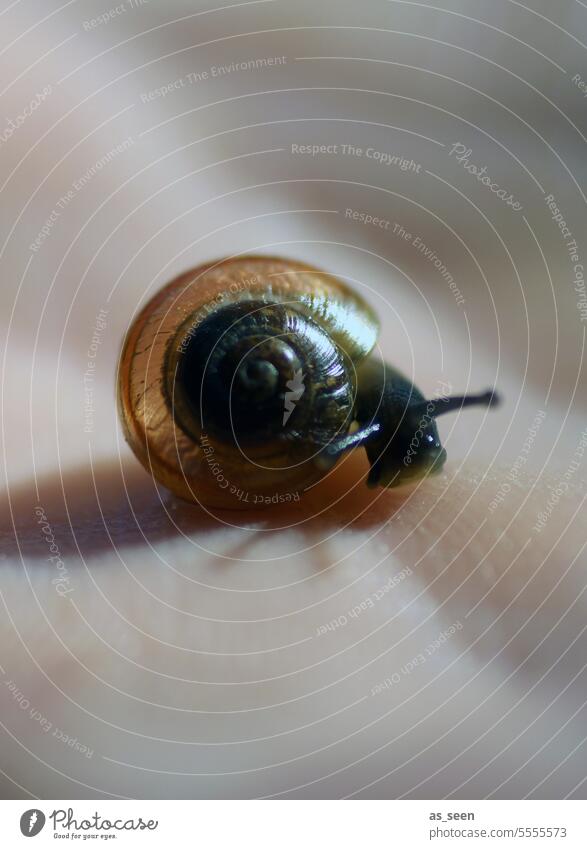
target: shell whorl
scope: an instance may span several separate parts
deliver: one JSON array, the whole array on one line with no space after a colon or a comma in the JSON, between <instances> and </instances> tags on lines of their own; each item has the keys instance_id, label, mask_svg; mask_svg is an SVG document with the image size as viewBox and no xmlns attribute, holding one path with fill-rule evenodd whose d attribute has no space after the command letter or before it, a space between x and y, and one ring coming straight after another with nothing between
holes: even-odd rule
<instances>
[{"instance_id":1,"label":"shell whorl","mask_svg":"<svg viewBox=\"0 0 587 849\"><path fill-rule=\"evenodd\" d=\"M344 429L350 424L349 399L338 365L352 384L355 367L368 355L377 339L378 321L372 309L360 297L337 278L299 262L266 256L243 256L192 269L169 283L149 301L130 326L121 355L118 404L126 437L140 461L153 476L179 496L211 506L243 508L249 504L234 494L244 488L256 498L284 492L299 492L319 480L325 472L314 461L315 451L339 425ZM270 353L247 342L259 329L247 327L242 313L235 339L240 352L219 344L213 364L218 370L224 350L226 371L234 376L243 404L239 415L241 421L234 437L226 411L226 388L215 387L222 403L212 408L206 392L199 397L197 373L203 371L197 346L214 348L226 328L212 330L225 309L249 312L259 305L270 333L262 344L269 345ZM189 362L196 365L191 390L184 390ZM313 371L311 350L322 351ZM210 471L219 468L223 479Z\"/></svg>"},{"instance_id":2,"label":"shell whorl","mask_svg":"<svg viewBox=\"0 0 587 849\"><path fill-rule=\"evenodd\" d=\"M319 453L329 441L349 428L352 415L355 385L353 364L328 333L312 318L303 304L246 300L218 307L189 335L183 326L170 344L170 361L166 366L168 398L176 421L193 439L199 439L202 433L226 445L231 444L258 457L282 454L284 466ZM188 338L187 344L177 346L177 338Z\"/></svg>"}]
</instances>

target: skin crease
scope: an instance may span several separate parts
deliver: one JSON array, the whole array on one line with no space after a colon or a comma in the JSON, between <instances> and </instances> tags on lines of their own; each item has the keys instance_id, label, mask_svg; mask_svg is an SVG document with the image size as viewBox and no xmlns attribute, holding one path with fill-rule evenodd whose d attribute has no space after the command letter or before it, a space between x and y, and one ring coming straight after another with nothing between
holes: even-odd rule
<instances>
[{"instance_id":1,"label":"skin crease","mask_svg":"<svg viewBox=\"0 0 587 849\"><path fill-rule=\"evenodd\" d=\"M0 797L13 798L171 797L554 798L585 798L587 563L585 555L585 464L575 473L541 532L532 529L565 473L586 421L580 324L557 229L532 206L531 180L507 152L511 146L558 193L578 234L583 204L569 178L528 131L478 93L487 90L499 102L508 92L495 68L512 66L507 38L499 41L491 68L470 54L487 50L487 30L467 28L465 67L440 52L435 68L473 83L475 91L419 72L390 78L370 61L327 67L292 60L309 52L306 23L364 26L363 11L325 3L261 4L224 17L211 13L109 51L113 44L189 11L184 3L156 4L83 36L76 3L7 52L8 79L22 78L4 96L6 115L18 115L31 95L101 52L104 58L70 77L2 149L2 183L14 169L0 205L2 236L9 237L1 268L2 395L0 549ZM458 392L496 384L505 401L498 411L465 411L438 421L449 459L442 473L407 489L368 490L365 454L348 455L299 505L213 516L158 489L125 444L116 417L114 383L120 343L136 309L161 285L190 266L238 251L284 253L348 276L382 315L381 352L431 396L442 377ZM460 174L459 197L430 176L376 170L367 158L307 159L257 151L334 138L401 153L450 181ZM146 108L139 95L196 69L286 52L285 77L231 76L220 90L195 86ZM512 212L491 203L444 148L473 130L474 157L524 202L554 284L551 292L540 252ZM441 254L467 299L465 311L410 241L343 218L346 207L400 222ZM61 195L127 133L135 140L129 156L116 158L69 203L29 268L30 244ZM558 148L574 174L585 159L543 105L522 88L523 114ZM93 433L84 433L84 372L96 315L108 304L107 324L96 365ZM357 87L360 93L296 93L260 102L252 97L201 110L201 103L266 89L323 85ZM530 457L495 510L491 508L547 395L548 413ZM373 33L328 34L331 54L384 55ZM48 14L41 0L18 7L10 38ZM409 64L428 66L429 42L409 42ZM220 41L233 28L254 33L291 26L292 32ZM446 41L445 20L425 14L423 31ZM186 44L210 40L210 52L175 54L185 32ZM45 516L63 568L55 566L37 509ZM37 65L37 59L74 32L81 36ZM185 111L183 120L140 136L167 116ZM308 123L265 127L268 120L301 116ZM393 103L363 93L398 87ZM318 124L326 114L368 124ZM546 62L534 82L540 89L548 82ZM85 98L113 78L102 99ZM19 167L20 160L47 130L48 136ZM149 65L153 47L168 63ZM379 191L385 185L414 202ZM261 129L231 132L258 121ZM403 125L417 135L394 134Z\"/></svg>"}]
</instances>

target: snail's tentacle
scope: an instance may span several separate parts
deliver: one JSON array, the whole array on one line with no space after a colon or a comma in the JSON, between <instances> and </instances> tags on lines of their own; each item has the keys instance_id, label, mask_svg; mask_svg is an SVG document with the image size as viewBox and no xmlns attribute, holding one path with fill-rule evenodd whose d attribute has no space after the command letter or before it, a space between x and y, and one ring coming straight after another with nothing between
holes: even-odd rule
<instances>
[{"instance_id":1,"label":"snail's tentacle","mask_svg":"<svg viewBox=\"0 0 587 849\"><path fill-rule=\"evenodd\" d=\"M324 449L315 462L328 468L345 453L356 448L365 446L367 442L372 441L381 433L381 424L377 422L373 422L365 427L361 427L353 432L330 442Z\"/></svg>"},{"instance_id":2,"label":"snail's tentacle","mask_svg":"<svg viewBox=\"0 0 587 849\"><path fill-rule=\"evenodd\" d=\"M446 413L457 411L470 406L478 406L497 407L501 402L501 396L493 389L489 389L484 392L477 394L443 397L429 401L425 401L413 406L416 412L427 413L435 418Z\"/></svg>"}]
</instances>

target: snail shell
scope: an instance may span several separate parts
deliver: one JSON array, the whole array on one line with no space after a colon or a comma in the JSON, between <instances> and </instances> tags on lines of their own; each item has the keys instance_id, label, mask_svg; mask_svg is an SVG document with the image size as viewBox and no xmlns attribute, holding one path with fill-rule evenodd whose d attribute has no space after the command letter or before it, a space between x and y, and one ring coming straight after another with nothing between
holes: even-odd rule
<instances>
[{"instance_id":1,"label":"snail shell","mask_svg":"<svg viewBox=\"0 0 587 849\"><path fill-rule=\"evenodd\" d=\"M301 492L319 480L334 460L327 460L324 448L349 432L355 407L356 369L374 347L379 329L376 315L360 296L335 277L299 262L264 256L246 256L201 266L185 273L164 287L140 312L126 335L119 367L118 406L127 441L143 465L159 482L182 498L214 507L234 508L299 499Z\"/></svg>"}]
</instances>

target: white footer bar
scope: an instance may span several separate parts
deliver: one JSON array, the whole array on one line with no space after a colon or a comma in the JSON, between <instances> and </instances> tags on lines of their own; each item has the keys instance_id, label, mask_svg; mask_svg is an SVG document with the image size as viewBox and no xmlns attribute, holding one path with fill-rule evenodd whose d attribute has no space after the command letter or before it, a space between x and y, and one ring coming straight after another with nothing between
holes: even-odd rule
<instances>
[{"instance_id":1,"label":"white footer bar","mask_svg":"<svg viewBox=\"0 0 587 849\"><path fill-rule=\"evenodd\" d=\"M0 847L85 844L124 847L211 847L291 849L382 847L402 849L455 846L505 849L509 847L587 849L587 801L387 801L383 800L327 801L300 800L248 801L191 801L155 800L121 801L12 801L0 801Z\"/></svg>"}]
</instances>

